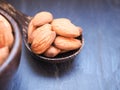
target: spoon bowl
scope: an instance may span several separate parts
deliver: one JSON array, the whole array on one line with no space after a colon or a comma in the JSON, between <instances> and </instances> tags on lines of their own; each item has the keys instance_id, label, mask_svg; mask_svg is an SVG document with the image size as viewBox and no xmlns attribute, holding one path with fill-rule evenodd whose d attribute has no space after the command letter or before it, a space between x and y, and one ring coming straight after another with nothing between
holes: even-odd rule
<instances>
[{"instance_id":1,"label":"spoon bowl","mask_svg":"<svg viewBox=\"0 0 120 90\"><path fill-rule=\"evenodd\" d=\"M65 53L58 54L56 57L52 57L51 59L51 57L47 57L41 54L42 55L40 55L33 53L30 47L30 43L29 45L27 41L28 41L28 35L27 31L28 29L28 25L30 21L32 18L33 17L30 17L26 16L28 17L25 16L27 20L27 24L22 27L24 27L23 30L23 38L24 36L23 40L24 38L24 43L29 52L32 56L34 59L46 62L51 63L58 63L65 62L71 60L73 60L75 57L76 56L79 54L84 45L84 42L83 35L81 35L78 37L76 38L81 41L82 45L79 49L70 51Z\"/></svg>"}]
</instances>

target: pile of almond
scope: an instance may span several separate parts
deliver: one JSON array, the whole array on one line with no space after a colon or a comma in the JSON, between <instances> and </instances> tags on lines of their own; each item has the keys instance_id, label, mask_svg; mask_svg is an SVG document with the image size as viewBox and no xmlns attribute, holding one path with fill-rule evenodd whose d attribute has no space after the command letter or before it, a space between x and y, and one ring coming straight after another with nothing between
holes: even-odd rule
<instances>
[{"instance_id":1,"label":"pile of almond","mask_svg":"<svg viewBox=\"0 0 120 90\"><path fill-rule=\"evenodd\" d=\"M0 67L7 58L9 54L10 50L12 47L14 40L13 33L12 32L12 28L9 22L1 15L0 16Z\"/></svg>"},{"instance_id":2,"label":"pile of almond","mask_svg":"<svg viewBox=\"0 0 120 90\"><path fill-rule=\"evenodd\" d=\"M50 12L42 11L44 12L40 12L36 14L30 22L28 28L28 42L31 46L31 50L36 54L43 54L47 57L54 57L61 53L63 53L80 48L82 45L81 41L77 39L76 38L80 36L82 33L82 28L79 27L74 25L70 20L66 18L62 18L54 19L52 14Z\"/></svg>"}]
</instances>

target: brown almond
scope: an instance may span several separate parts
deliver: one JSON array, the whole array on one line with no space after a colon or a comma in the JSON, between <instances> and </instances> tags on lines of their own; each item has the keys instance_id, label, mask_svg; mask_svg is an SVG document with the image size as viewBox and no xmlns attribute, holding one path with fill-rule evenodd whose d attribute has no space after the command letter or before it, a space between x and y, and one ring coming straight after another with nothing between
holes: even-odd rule
<instances>
[{"instance_id":1,"label":"brown almond","mask_svg":"<svg viewBox=\"0 0 120 90\"><path fill-rule=\"evenodd\" d=\"M4 34L5 42L5 46L9 46L9 48L11 48L14 42L14 38L12 32L11 33L9 32L5 32Z\"/></svg>"},{"instance_id":2,"label":"brown almond","mask_svg":"<svg viewBox=\"0 0 120 90\"><path fill-rule=\"evenodd\" d=\"M61 50L55 47L56 46L51 46L46 50L48 51L45 51L44 55L48 57L53 57L57 56L60 52Z\"/></svg>"},{"instance_id":3,"label":"brown almond","mask_svg":"<svg viewBox=\"0 0 120 90\"><path fill-rule=\"evenodd\" d=\"M65 53L71 51L69 50L61 50L60 54L61 53Z\"/></svg>"},{"instance_id":4,"label":"brown almond","mask_svg":"<svg viewBox=\"0 0 120 90\"><path fill-rule=\"evenodd\" d=\"M52 30L51 24L44 24L44 25L38 28L41 30Z\"/></svg>"},{"instance_id":5,"label":"brown almond","mask_svg":"<svg viewBox=\"0 0 120 90\"><path fill-rule=\"evenodd\" d=\"M3 31L7 31L12 32L12 28L10 24L7 20L6 18L1 15L0 16L0 33Z\"/></svg>"},{"instance_id":6,"label":"brown almond","mask_svg":"<svg viewBox=\"0 0 120 90\"><path fill-rule=\"evenodd\" d=\"M39 26L49 23L53 20L53 15L49 12L44 11L42 12L41 12L35 15L33 19L33 25L35 26Z\"/></svg>"},{"instance_id":7,"label":"brown almond","mask_svg":"<svg viewBox=\"0 0 120 90\"><path fill-rule=\"evenodd\" d=\"M53 31L54 31L59 35L66 37L73 37L71 38L76 37L80 36L81 33L79 33L83 30L82 29L78 27L73 24L72 24L70 20L65 18L61 18L57 19L54 19L51 24L52 26Z\"/></svg>"},{"instance_id":8,"label":"brown almond","mask_svg":"<svg viewBox=\"0 0 120 90\"><path fill-rule=\"evenodd\" d=\"M32 51L37 54L42 54L43 53L50 47L54 40L56 36L56 33L53 31L48 30L47 32L45 31L44 31L41 33L42 32L38 33L38 34L34 39L31 46Z\"/></svg>"},{"instance_id":9,"label":"brown almond","mask_svg":"<svg viewBox=\"0 0 120 90\"><path fill-rule=\"evenodd\" d=\"M2 31L4 32L0 33L0 47L8 46L10 49L12 47L14 40L14 38L12 32L6 31L7 32Z\"/></svg>"},{"instance_id":10,"label":"brown almond","mask_svg":"<svg viewBox=\"0 0 120 90\"><path fill-rule=\"evenodd\" d=\"M1 14L0 17L0 38L1 36L0 41L0 47L9 46L9 48L11 48L13 44L14 40L12 30L12 28L10 24L7 20L8 19L5 19Z\"/></svg>"},{"instance_id":11,"label":"brown almond","mask_svg":"<svg viewBox=\"0 0 120 90\"><path fill-rule=\"evenodd\" d=\"M33 32L29 38L29 43L33 43L32 42L34 39L38 34L43 32L43 34L46 33L47 31L45 33L45 29L46 30L51 30L51 25L50 24L46 24L42 26L33 31Z\"/></svg>"},{"instance_id":12,"label":"brown almond","mask_svg":"<svg viewBox=\"0 0 120 90\"><path fill-rule=\"evenodd\" d=\"M0 48L4 47L5 45L5 41L4 34L0 33Z\"/></svg>"},{"instance_id":13,"label":"brown almond","mask_svg":"<svg viewBox=\"0 0 120 90\"><path fill-rule=\"evenodd\" d=\"M60 36L57 36L54 42L54 45L58 48L62 50L69 51L70 50L74 50L80 48L82 44L80 40L72 38L68 38Z\"/></svg>"},{"instance_id":14,"label":"brown almond","mask_svg":"<svg viewBox=\"0 0 120 90\"><path fill-rule=\"evenodd\" d=\"M33 26L32 20L31 20L28 26L28 43L31 43L31 35L36 28L36 27Z\"/></svg>"},{"instance_id":15,"label":"brown almond","mask_svg":"<svg viewBox=\"0 0 120 90\"><path fill-rule=\"evenodd\" d=\"M9 48L7 46L5 47L0 48L0 67L2 65L7 58L9 54Z\"/></svg>"}]
</instances>

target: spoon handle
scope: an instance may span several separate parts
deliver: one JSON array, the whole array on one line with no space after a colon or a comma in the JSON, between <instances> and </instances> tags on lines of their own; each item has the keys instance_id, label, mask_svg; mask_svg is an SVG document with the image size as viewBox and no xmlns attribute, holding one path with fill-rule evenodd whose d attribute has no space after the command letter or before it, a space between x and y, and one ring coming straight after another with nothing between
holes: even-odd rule
<instances>
[{"instance_id":1,"label":"spoon handle","mask_svg":"<svg viewBox=\"0 0 120 90\"><path fill-rule=\"evenodd\" d=\"M10 4L3 0L0 0L0 9L1 9L5 11L17 21L15 22L18 22L20 28L21 28L23 34L24 35L22 36L26 35L29 21L30 21L32 17L29 16L23 13L18 10L17 10ZM25 37L26 37L27 36L25 36Z\"/></svg>"}]
</instances>

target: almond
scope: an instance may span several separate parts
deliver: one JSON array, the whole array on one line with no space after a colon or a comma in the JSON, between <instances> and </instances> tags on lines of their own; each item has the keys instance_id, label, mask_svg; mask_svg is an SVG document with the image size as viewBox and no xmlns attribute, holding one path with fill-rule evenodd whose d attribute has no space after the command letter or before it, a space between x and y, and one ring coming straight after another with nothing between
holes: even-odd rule
<instances>
[{"instance_id":1,"label":"almond","mask_svg":"<svg viewBox=\"0 0 120 90\"><path fill-rule=\"evenodd\" d=\"M29 43L33 43L32 42L34 39L38 34L43 32L44 35L46 29L47 30L51 30L51 25L50 24L46 24L42 26L33 31L34 32L30 35L32 36L29 36ZM46 32L47 32L47 31L46 30Z\"/></svg>"},{"instance_id":2,"label":"almond","mask_svg":"<svg viewBox=\"0 0 120 90\"><path fill-rule=\"evenodd\" d=\"M60 36L57 36L54 42L54 45L58 48L62 50L69 51L70 50L74 50L80 48L82 44L80 40L72 38L68 38Z\"/></svg>"},{"instance_id":3,"label":"almond","mask_svg":"<svg viewBox=\"0 0 120 90\"><path fill-rule=\"evenodd\" d=\"M9 46L9 48L11 48L13 44L14 40L12 30L12 28L8 21L1 15L0 16L0 47Z\"/></svg>"},{"instance_id":4,"label":"almond","mask_svg":"<svg viewBox=\"0 0 120 90\"><path fill-rule=\"evenodd\" d=\"M51 24L45 24L38 29L43 30L49 29L47 30L52 30Z\"/></svg>"},{"instance_id":5,"label":"almond","mask_svg":"<svg viewBox=\"0 0 120 90\"><path fill-rule=\"evenodd\" d=\"M5 19L1 14L0 16L0 34L2 30L3 31L7 31L12 32L12 28L10 24L7 20L8 19Z\"/></svg>"},{"instance_id":6,"label":"almond","mask_svg":"<svg viewBox=\"0 0 120 90\"><path fill-rule=\"evenodd\" d=\"M7 58L9 54L9 48L7 46L5 47L0 48L0 67L3 63Z\"/></svg>"},{"instance_id":7,"label":"almond","mask_svg":"<svg viewBox=\"0 0 120 90\"><path fill-rule=\"evenodd\" d=\"M31 20L28 26L28 43L31 43L31 35L36 28L36 27L33 26L32 20Z\"/></svg>"},{"instance_id":8,"label":"almond","mask_svg":"<svg viewBox=\"0 0 120 90\"><path fill-rule=\"evenodd\" d=\"M4 34L0 33L0 48L4 47L5 45L5 41Z\"/></svg>"},{"instance_id":9,"label":"almond","mask_svg":"<svg viewBox=\"0 0 120 90\"><path fill-rule=\"evenodd\" d=\"M39 26L49 23L53 20L53 17L51 13L49 12L44 11L42 12L41 12L35 15L33 19L33 25L35 26Z\"/></svg>"},{"instance_id":10,"label":"almond","mask_svg":"<svg viewBox=\"0 0 120 90\"><path fill-rule=\"evenodd\" d=\"M51 24L52 26L53 31L54 31L59 35L66 37L76 37L80 36L82 29L78 27L73 24L72 24L70 20L65 18L61 18L57 19L54 19Z\"/></svg>"},{"instance_id":11,"label":"almond","mask_svg":"<svg viewBox=\"0 0 120 90\"><path fill-rule=\"evenodd\" d=\"M42 30L43 31L38 33L38 34L34 39L31 45L31 48L33 52L37 54L41 54L47 50L51 45L53 42L56 36L56 33L54 31L46 30L48 31L44 30L46 31Z\"/></svg>"},{"instance_id":12,"label":"almond","mask_svg":"<svg viewBox=\"0 0 120 90\"><path fill-rule=\"evenodd\" d=\"M4 34L5 42L5 46L9 46L9 48L11 48L14 42L14 38L12 32L11 33L9 32L5 32Z\"/></svg>"},{"instance_id":13,"label":"almond","mask_svg":"<svg viewBox=\"0 0 120 90\"><path fill-rule=\"evenodd\" d=\"M61 50L60 54L61 53L65 53L71 51L69 50Z\"/></svg>"},{"instance_id":14,"label":"almond","mask_svg":"<svg viewBox=\"0 0 120 90\"><path fill-rule=\"evenodd\" d=\"M53 57L57 56L60 52L61 50L55 47L56 46L51 46L46 50L48 51L45 51L44 55L48 57Z\"/></svg>"},{"instance_id":15,"label":"almond","mask_svg":"<svg viewBox=\"0 0 120 90\"><path fill-rule=\"evenodd\" d=\"M9 48L11 48L13 44L14 40L14 38L12 32L6 31L2 31L4 32L0 33L0 47L9 46Z\"/></svg>"}]
</instances>

